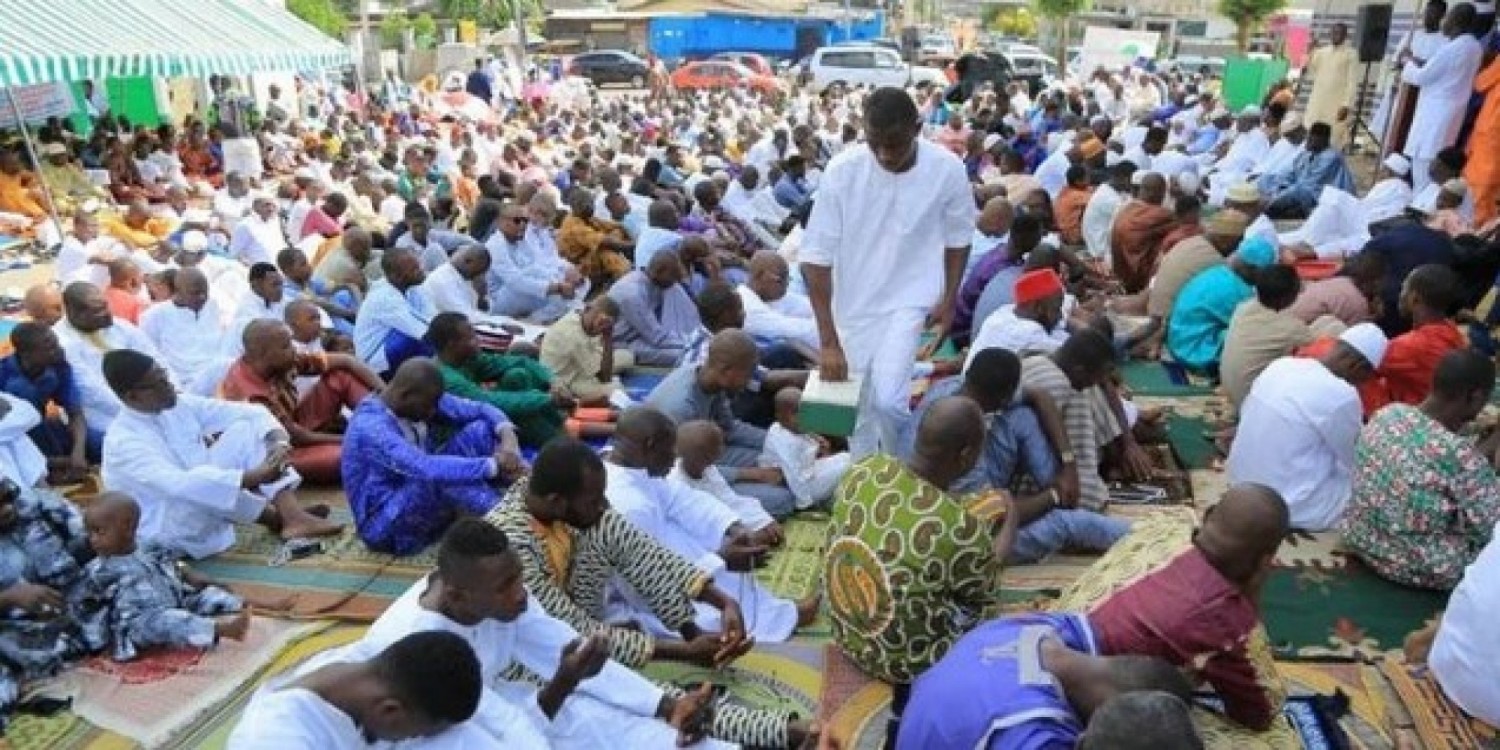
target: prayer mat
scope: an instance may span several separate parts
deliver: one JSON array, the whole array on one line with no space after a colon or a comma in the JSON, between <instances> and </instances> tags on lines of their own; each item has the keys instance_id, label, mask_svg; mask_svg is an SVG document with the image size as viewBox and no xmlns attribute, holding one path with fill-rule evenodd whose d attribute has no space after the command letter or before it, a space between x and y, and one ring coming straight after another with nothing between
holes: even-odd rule
<instances>
[{"instance_id":1,"label":"prayer mat","mask_svg":"<svg viewBox=\"0 0 1500 750\"><path fill-rule=\"evenodd\" d=\"M1386 660L1379 668L1391 685L1408 715L1411 728L1417 736L1417 746L1434 750L1467 750L1473 748L1491 748L1500 746L1500 730L1467 715L1445 696L1425 665L1410 665L1397 660Z\"/></svg>"},{"instance_id":2,"label":"prayer mat","mask_svg":"<svg viewBox=\"0 0 1500 750\"><path fill-rule=\"evenodd\" d=\"M659 368L634 368L620 377L621 382L625 389L626 393L633 401L642 402L648 397L653 389L670 373L671 369Z\"/></svg>"},{"instance_id":3,"label":"prayer mat","mask_svg":"<svg viewBox=\"0 0 1500 750\"><path fill-rule=\"evenodd\" d=\"M1211 437L1227 419L1227 408L1224 399L1209 390L1190 395L1173 396L1133 395L1131 400L1141 409L1161 409L1164 413L1167 443L1178 463L1185 470L1207 469L1222 462Z\"/></svg>"},{"instance_id":4,"label":"prayer mat","mask_svg":"<svg viewBox=\"0 0 1500 750\"><path fill-rule=\"evenodd\" d=\"M722 693L726 702L748 708L786 711L802 718L812 718L818 709L818 698L824 679L823 644L795 640L783 643L757 643L754 650L726 668L715 670L677 662L652 662L641 671L650 679L675 685L685 689L694 688L706 682Z\"/></svg>"},{"instance_id":5,"label":"prayer mat","mask_svg":"<svg viewBox=\"0 0 1500 750\"><path fill-rule=\"evenodd\" d=\"M51 717L17 716L8 728L5 739L15 750L110 750L140 747L207 747L194 730L204 726L219 726L217 747L222 747L234 721L256 685L290 654L303 650L302 658L332 646L322 644L330 627L328 623L307 624L257 617L245 642L226 642L207 652L185 649L153 651L133 662L118 665L105 657L92 659L53 681L46 694L64 693L73 697L72 709ZM225 724L227 706L236 707Z\"/></svg>"},{"instance_id":6,"label":"prayer mat","mask_svg":"<svg viewBox=\"0 0 1500 750\"><path fill-rule=\"evenodd\" d=\"M1212 382L1206 378L1191 374L1176 363L1145 360L1130 360L1118 367L1121 377L1132 392L1139 395L1165 397L1206 395L1212 391Z\"/></svg>"},{"instance_id":7,"label":"prayer mat","mask_svg":"<svg viewBox=\"0 0 1500 750\"><path fill-rule=\"evenodd\" d=\"M1006 613L1049 610L1062 591L1074 582L1099 559L1099 555L1069 554L1065 552L1052 555L1038 563L1006 566L1001 576L1000 611ZM1135 522L1161 515L1173 516L1188 524L1196 523L1197 513L1194 508L1186 505L1167 506L1155 505L1117 505L1109 506L1106 514Z\"/></svg>"},{"instance_id":8,"label":"prayer mat","mask_svg":"<svg viewBox=\"0 0 1500 750\"><path fill-rule=\"evenodd\" d=\"M1340 548L1338 532L1294 532L1281 548L1262 594L1262 616L1278 658L1291 660L1341 658L1368 661L1392 649L1400 649L1405 636L1418 629L1445 607L1448 593L1406 587L1384 580Z\"/></svg>"},{"instance_id":9,"label":"prayer mat","mask_svg":"<svg viewBox=\"0 0 1500 750\"><path fill-rule=\"evenodd\" d=\"M242 595L280 605L266 612L291 619L328 619L370 623L412 584L434 566L431 550L408 558L372 552L357 535L344 495L336 489L299 492L304 502L324 502L332 508L331 517L348 524L341 536L322 539L323 552L279 566L270 564L282 545L280 538L259 525L236 525L236 543L230 550L192 565L195 569Z\"/></svg>"}]
</instances>

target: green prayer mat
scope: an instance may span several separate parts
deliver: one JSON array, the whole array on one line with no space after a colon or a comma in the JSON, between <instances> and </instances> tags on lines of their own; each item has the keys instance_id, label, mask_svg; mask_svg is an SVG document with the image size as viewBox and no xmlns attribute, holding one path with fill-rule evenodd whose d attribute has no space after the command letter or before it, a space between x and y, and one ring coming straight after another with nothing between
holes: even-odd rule
<instances>
[{"instance_id":1,"label":"green prayer mat","mask_svg":"<svg viewBox=\"0 0 1500 750\"><path fill-rule=\"evenodd\" d=\"M1125 383L1135 395L1167 397L1172 396L1202 396L1212 393L1213 388L1200 378L1190 375L1179 366L1148 360L1132 360L1120 365L1119 371Z\"/></svg>"},{"instance_id":2,"label":"green prayer mat","mask_svg":"<svg viewBox=\"0 0 1500 750\"><path fill-rule=\"evenodd\" d=\"M1177 460L1184 470L1209 469L1218 455L1212 440L1207 435L1217 428L1206 417L1173 411L1166 419L1167 439Z\"/></svg>"},{"instance_id":3,"label":"green prayer mat","mask_svg":"<svg viewBox=\"0 0 1500 750\"><path fill-rule=\"evenodd\" d=\"M1263 592L1261 602L1262 616L1279 659L1369 658L1389 650L1401 648L1405 637L1442 611L1448 598L1448 593L1406 587L1388 581L1337 549L1325 553L1316 547L1332 547L1337 534L1299 534L1283 548ZM1294 548L1300 543L1312 548L1307 557L1299 558Z\"/></svg>"}]
</instances>

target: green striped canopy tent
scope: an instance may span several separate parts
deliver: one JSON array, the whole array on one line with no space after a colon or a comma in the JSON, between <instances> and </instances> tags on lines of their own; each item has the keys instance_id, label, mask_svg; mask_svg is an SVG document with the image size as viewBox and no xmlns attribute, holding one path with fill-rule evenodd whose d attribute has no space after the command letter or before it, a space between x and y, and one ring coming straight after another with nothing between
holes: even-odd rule
<instances>
[{"instance_id":1,"label":"green striped canopy tent","mask_svg":"<svg viewBox=\"0 0 1500 750\"><path fill-rule=\"evenodd\" d=\"M244 75L256 72L326 69L354 63L350 49L266 0L0 0L0 87L90 79L227 75Z\"/></svg>"}]
</instances>

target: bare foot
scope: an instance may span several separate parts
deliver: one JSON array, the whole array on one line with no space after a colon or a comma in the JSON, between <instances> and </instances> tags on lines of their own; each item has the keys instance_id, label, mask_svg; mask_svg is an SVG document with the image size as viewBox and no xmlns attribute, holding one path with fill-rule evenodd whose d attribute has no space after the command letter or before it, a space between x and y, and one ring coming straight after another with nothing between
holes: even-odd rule
<instances>
[{"instance_id":1,"label":"bare foot","mask_svg":"<svg viewBox=\"0 0 1500 750\"><path fill-rule=\"evenodd\" d=\"M821 602L821 592L816 592L806 598L797 602L797 609L798 615L796 627L799 628L806 627L816 620L819 610Z\"/></svg>"},{"instance_id":2,"label":"bare foot","mask_svg":"<svg viewBox=\"0 0 1500 750\"><path fill-rule=\"evenodd\" d=\"M284 517L279 534L283 540L314 537L333 536L340 534L344 528L343 524L303 513L296 516Z\"/></svg>"},{"instance_id":3,"label":"bare foot","mask_svg":"<svg viewBox=\"0 0 1500 750\"><path fill-rule=\"evenodd\" d=\"M228 615L215 618L215 633L219 638L237 641L243 641L247 634L252 617L248 611L241 611L232 615Z\"/></svg>"}]
</instances>

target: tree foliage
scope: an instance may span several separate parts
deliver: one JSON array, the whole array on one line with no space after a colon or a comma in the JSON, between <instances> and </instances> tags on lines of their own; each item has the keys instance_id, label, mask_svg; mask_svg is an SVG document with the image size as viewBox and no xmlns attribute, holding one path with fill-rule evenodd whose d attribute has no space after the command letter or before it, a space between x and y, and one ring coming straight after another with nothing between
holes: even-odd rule
<instances>
[{"instance_id":1,"label":"tree foliage","mask_svg":"<svg viewBox=\"0 0 1500 750\"><path fill-rule=\"evenodd\" d=\"M1087 11L1091 5L1090 0L1033 0L1033 4L1037 13L1053 22L1055 26L1058 45L1057 58L1060 65L1065 65L1067 58L1068 33L1069 19L1072 15Z\"/></svg>"},{"instance_id":2,"label":"tree foliage","mask_svg":"<svg viewBox=\"0 0 1500 750\"><path fill-rule=\"evenodd\" d=\"M286 9L300 19L328 35L337 39L342 39L347 25L347 18L333 0L287 0Z\"/></svg>"},{"instance_id":3,"label":"tree foliage","mask_svg":"<svg viewBox=\"0 0 1500 750\"><path fill-rule=\"evenodd\" d=\"M404 11L389 13L384 16L379 25L379 34L382 46L391 49L399 49L404 42L406 31L411 28L411 22Z\"/></svg>"},{"instance_id":4,"label":"tree foliage","mask_svg":"<svg viewBox=\"0 0 1500 750\"><path fill-rule=\"evenodd\" d=\"M473 20L481 26L495 28L507 28L511 26L516 7L520 6L531 25L535 26L542 14L541 7L537 0L438 0L436 7L441 16L450 20Z\"/></svg>"},{"instance_id":5,"label":"tree foliage","mask_svg":"<svg viewBox=\"0 0 1500 750\"><path fill-rule=\"evenodd\" d=\"M1237 44L1242 53L1248 51L1250 36L1260 28L1268 18L1285 9L1289 5L1288 0L1218 0L1218 12L1236 24L1237 30Z\"/></svg>"},{"instance_id":6,"label":"tree foliage","mask_svg":"<svg viewBox=\"0 0 1500 750\"><path fill-rule=\"evenodd\" d=\"M1015 8L996 5L986 5L983 7L982 24L983 28L1006 36L1022 38L1035 38L1037 33L1036 16L1028 8Z\"/></svg>"},{"instance_id":7,"label":"tree foliage","mask_svg":"<svg viewBox=\"0 0 1500 750\"><path fill-rule=\"evenodd\" d=\"M438 38L438 30L436 21L430 13L423 13L415 18L411 24L415 45L421 49L430 49L436 46Z\"/></svg>"}]
</instances>

